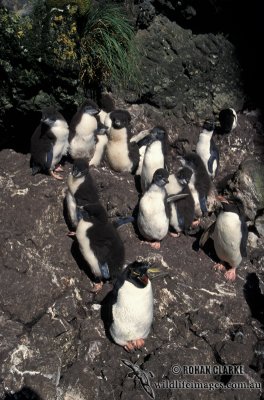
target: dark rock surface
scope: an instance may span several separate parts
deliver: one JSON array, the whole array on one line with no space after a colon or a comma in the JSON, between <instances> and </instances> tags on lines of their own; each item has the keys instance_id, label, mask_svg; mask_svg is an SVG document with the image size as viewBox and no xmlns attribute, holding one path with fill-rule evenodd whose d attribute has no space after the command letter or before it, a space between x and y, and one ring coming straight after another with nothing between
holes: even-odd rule
<instances>
[{"instance_id":1,"label":"dark rock surface","mask_svg":"<svg viewBox=\"0 0 264 400\"><path fill-rule=\"evenodd\" d=\"M197 237L181 235L178 239L167 236L162 242L160 251L154 250L139 240L133 225L129 224L118 228L126 248L126 263L140 257L153 261L164 275L152 279L154 298L154 323L144 348L130 355L106 337L101 314L101 302L108 289L94 297L90 291L91 283L85 266L81 263L74 241L66 236L67 228L63 214L63 201L66 185L66 178L72 166L66 161L63 183L44 175L30 176L29 156L7 149L0 153L1 217L0 320L0 351L1 373L0 398L5 400L15 393L14 399L69 400L107 399L150 399L139 379L122 360L137 364L149 377L150 384L156 399L212 399L229 399L258 400L262 394L260 390L220 388L219 384L252 383L261 382L263 367L262 344L264 339L263 318L264 291L263 280L264 267L263 238L256 237L256 249L249 247L249 256L239 267L237 280L233 283L225 281L222 273L213 271L213 260L197 247ZM246 158L260 157L263 135L258 128L258 117L240 113L238 127L229 135L216 135L221 154L220 173L216 180L216 187L221 191L230 177ZM133 175L116 174L105 166L90 169L111 220L120 215L131 215L137 204L138 198ZM229 364L242 366L242 375L226 375L218 369L205 375L187 375L183 369L178 373L173 365L209 365L218 367ZM148 118L141 106L130 107L135 133L144 127L151 127L154 121ZM172 388L176 381L197 381L217 386L215 390ZM180 136L188 141L190 148L195 148L200 126L186 124ZM170 169L177 169L176 148L171 146ZM175 136L170 130L170 144L174 145ZM207 218L202 224L209 223Z\"/></svg>"}]
</instances>

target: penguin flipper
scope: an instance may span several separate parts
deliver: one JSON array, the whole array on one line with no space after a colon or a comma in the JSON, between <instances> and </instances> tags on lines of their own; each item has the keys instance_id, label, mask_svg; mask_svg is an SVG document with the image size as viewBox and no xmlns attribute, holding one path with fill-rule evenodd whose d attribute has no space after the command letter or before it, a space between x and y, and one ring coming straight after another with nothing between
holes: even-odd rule
<instances>
[{"instance_id":1,"label":"penguin flipper","mask_svg":"<svg viewBox=\"0 0 264 400\"><path fill-rule=\"evenodd\" d=\"M213 169L213 165L215 161L217 166L215 173L216 173L219 161L219 151L217 147L214 142L215 141L211 141L210 152L210 157L207 164L208 164L208 169L211 175L212 174L214 173Z\"/></svg>"},{"instance_id":2,"label":"penguin flipper","mask_svg":"<svg viewBox=\"0 0 264 400\"><path fill-rule=\"evenodd\" d=\"M199 247L201 247L202 248L210 237L211 237L213 233L215 228L216 222L215 222L209 226L203 233L199 241Z\"/></svg>"},{"instance_id":3,"label":"penguin flipper","mask_svg":"<svg viewBox=\"0 0 264 400\"><path fill-rule=\"evenodd\" d=\"M105 264L100 264L99 267L103 278L107 280L110 279L110 275L109 268L107 262L103 263Z\"/></svg>"},{"instance_id":4,"label":"penguin flipper","mask_svg":"<svg viewBox=\"0 0 264 400\"><path fill-rule=\"evenodd\" d=\"M204 196L199 196L199 201L201 210L204 216L205 215L209 212L208 211L206 201L206 197Z\"/></svg>"},{"instance_id":5,"label":"penguin flipper","mask_svg":"<svg viewBox=\"0 0 264 400\"><path fill-rule=\"evenodd\" d=\"M128 216L130 217L120 217L116 220L113 222L113 226L114 224L115 228L117 228L123 225L131 222L132 224L135 220L133 216Z\"/></svg>"},{"instance_id":6,"label":"penguin flipper","mask_svg":"<svg viewBox=\"0 0 264 400\"><path fill-rule=\"evenodd\" d=\"M248 230L247 225L244 219L241 223L241 228L242 236L240 244L240 252L242 257L247 257L247 248Z\"/></svg>"},{"instance_id":7,"label":"penguin flipper","mask_svg":"<svg viewBox=\"0 0 264 400\"><path fill-rule=\"evenodd\" d=\"M181 194L177 194L169 195L166 200L167 202L168 203L183 199L184 198L190 195L186 193L179 193Z\"/></svg>"},{"instance_id":8,"label":"penguin flipper","mask_svg":"<svg viewBox=\"0 0 264 400\"><path fill-rule=\"evenodd\" d=\"M139 148L136 142L129 142L128 146L129 152L129 158L132 160L133 164L131 172L134 173L135 173L138 167L139 161L140 159Z\"/></svg>"}]
</instances>

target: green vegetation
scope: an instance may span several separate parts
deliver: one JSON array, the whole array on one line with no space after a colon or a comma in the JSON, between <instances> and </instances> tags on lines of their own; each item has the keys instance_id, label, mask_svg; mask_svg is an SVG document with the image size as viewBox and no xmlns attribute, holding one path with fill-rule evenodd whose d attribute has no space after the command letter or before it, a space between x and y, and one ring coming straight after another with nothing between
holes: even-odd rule
<instances>
[{"instance_id":1,"label":"green vegetation","mask_svg":"<svg viewBox=\"0 0 264 400\"><path fill-rule=\"evenodd\" d=\"M134 40L134 31L124 13L123 9L116 5L110 3L100 7L91 7L86 14L86 22L81 42L81 51L80 66L81 80L87 85L91 84L96 81L108 83L112 81L120 86L125 85L129 82L136 81L137 77L138 54L137 47Z\"/></svg>"}]
</instances>

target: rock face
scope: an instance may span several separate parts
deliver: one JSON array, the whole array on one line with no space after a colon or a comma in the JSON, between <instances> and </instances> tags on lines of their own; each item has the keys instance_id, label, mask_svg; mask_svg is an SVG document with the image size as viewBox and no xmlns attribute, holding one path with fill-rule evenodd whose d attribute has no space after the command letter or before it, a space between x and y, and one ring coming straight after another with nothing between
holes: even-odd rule
<instances>
[{"instance_id":1,"label":"rock face","mask_svg":"<svg viewBox=\"0 0 264 400\"><path fill-rule=\"evenodd\" d=\"M88 269L81 258L75 241L66 236L68 230L64 217L63 202L66 185L66 178L71 169L69 161L65 165L65 180L61 182L44 175L30 176L29 156L17 153L11 150L4 150L0 153L1 217L0 320L1 346L0 351L1 373L0 398L6 400L11 398L40 400L135 399L147 399L147 390L157 399L186 398L195 399L199 396L209 400L212 391L175 388L176 381L197 381L215 386L214 398L218 400L241 398L248 400L258 400L261 392L257 389L230 390L221 385L242 382L246 385L260 383L263 363L260 350L264 339L262 328L263 320L263 250L257 238L258 253L247 258L239 268L236 283L226 282L222 273L213 271L213 260L196 246L200 235L175 238L167 236L162 242L160 251L155 250L140 241L135 227L131 224L120 227L119 231L125 246L127 263L137 259L149 260L160 269L161 276L151 276L154 295L154 318L153 327L142 351L130 354L112 342L106 334L103 321L102 301L109 288L105 287L104 292L95 296L90 292L91 286ZM102 202L106 208L110 219L133 214L139 201L133 176L127 173L117 174L109 170L108 166L90 168ZM231 135L217 137L221 158L219 182L229 174L235 172L245 157L244 146L254 155L254 123L244 114L239 114L239 125ZM182 367L201 364L219 368L204 375L190 375ZM219 367L241 365L241 375L226 374ZM170 147L170 169L178 167L173 157L176 148ZM194 144L199 128L193 127L194 137L190 138ZM249 130L253 135L248 139Z\"/></svg>"},{"instance_id":2,"label":"rock face","mask_svg":"<svg viewBox=\"0 0 264 400\"><path fill-rule=\"evenodd\" d=\"M137 38L143 49L139 67L142 81L141 92L138 98L130 87L124 98L129 102L137 102L148 103L162 110L170 110L170 113L178 117L192 120L203 119L219 112L221 108L232 105L237 110L242 110L244 102L244 94L241 85L241 71L235 53L235 47L220 34L195 35L189 30L184 29L164 16L158 15L147 30L142 30L137 33Z\"/></svg>"}]
</instances>

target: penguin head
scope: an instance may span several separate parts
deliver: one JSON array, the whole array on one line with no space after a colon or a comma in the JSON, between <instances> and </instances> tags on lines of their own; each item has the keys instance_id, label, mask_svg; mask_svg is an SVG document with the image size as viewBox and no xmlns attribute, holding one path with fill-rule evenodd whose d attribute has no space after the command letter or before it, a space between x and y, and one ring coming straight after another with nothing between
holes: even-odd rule
<instances>
[{"instance_id":1,"label":"penguin head","mask_svg":"<svg viewBox=\"0 0 264 400\"><path fill-rule=\"evenodd\" d=\"M121 110L119 109L111 112L110 111L110 115L109 115L112 122L112 127L115 129L123 129L123 128L128 126L131 120L131 116L129 112L125 110Z\"/></svg>"},{"instance_id":2,"label":"penguin head","mask_svg":"<svg viewBox=\"0 0 264 400\"><path fill-rule=\"evenodd\" d=\"M210 133L214 131L215 127L215 122L212 120L205 120L205 122L203 124L203 131L205 131L210 132Z\"/></svg>"},{"instance_id":3,"label":"penguin head","mask_svg":"<svg viewBox=\"0 0 264 400\"><path fill-rule=\"evenodd\" d=\"M162 168L160 168L156 170L153 176L153 178L152 183L155 184L160 187L164 187L168 182L169 184L169 173L166 169Z\"/></svg>"},{"instance_id":4,"label":"penguin head","mask_svg":"<svg viewBox=\"0 0 264 400\"><path fill-rule=\"evenodd\" d=\"M49 107L42 110L42 115L41 122L46 125L50 127L54 126L57 120L64 120L63 116L53 107Z\"/></svg>"},{"instance_id":5,"label":"penguin head","mask_svg":"<svg viewBox=\"0 0 264 400\"><path fill-rule=\"evenodd\" d=\"M100 111L99 107L96 104L96 103L89 99L88 99L84 101L80 108L82 113L88 114L94 116L92 115L97 115Z\"/></svg>"},{"instance_id":6,"label":"penguin head","mask_svg":"<svg viewBox=\"0 0 264 400\"><path fill-rule=\"evenodd\" d=\"M81 210L82 218L86 221L88 221L94 223L103 223L103 224L107 223L108 219L107 213L103 206L99 203L90 203L80 208Z\"/></svg>"},{"instance_id":7,"label":"penguin head","mask_svg":"<svg viewBox=\"0 0 264 400\"><path fill-rule=\"evenodd\" d=\"M72 176L75 178L79 178L86 175L89 171L89 165L85 159L75 159L73 164L72 171Z\"/></svg>"},{"instance_id":8,"label":"penguin head","mask_svg":"<svg viewBox=\"0 0 264 400\"><path fill-rule=\"evenodd\" d=\"M224 134L230 133L232 130L236 128L237 124L237 116L236 111L232 108L224 108L226 109L222 109L219 114L219 121L221 129L221 132Z\"/></svg>"},{"instance_id":9,"label":"penguin head","mask_svg":"<svg viewBox=\"0 0 264 400\"><path fill-rule=\"evenodd\" d=\"M126 280L130 282L139 288L143 288L147 286L149 279L147 273L148 269L150 268L150 264L149 264L145 262L138 261L134 261L134 262L128 265L126 269L126 273L127 275Z\"/></svg>"},{"instance_id":10,"label":"penguin head","mask_svg":"<svg viewBox=\"0 0 264 400\"><path fill-rule=\"evenodd\" d=\"M188 167L183 167L178 170L176 177L179 183L183 186L185 186L189 184L192 176L193 174L193 170Z\"/></svg>"},{"instance_id":11,"label":"penguin head","mask_svg":"<svg viewBox=\"0 0 264 400\"><path fill-rule=\"evenodd\" d=\"M244 216L245 214L245 210L243 202L239 197L232 195L231 195L226 198L221 196L220 195L221 205L224 212L232 212L237 214L240 216Z\"/></svg>"},{"instance_id":12,"label":"penguin head","mask_svg":"<svg viewBox=\"0 0 264 400\"><path fill-rule=\"evenodd\" d=\"M190 152L183 156L179 156L177 157L182 165L183 166L188 166L190 169L195 170L201 166L202 164L203 166L203 162L200 156L197 154L193 152Z\"/></svg>"}]
</instances>

